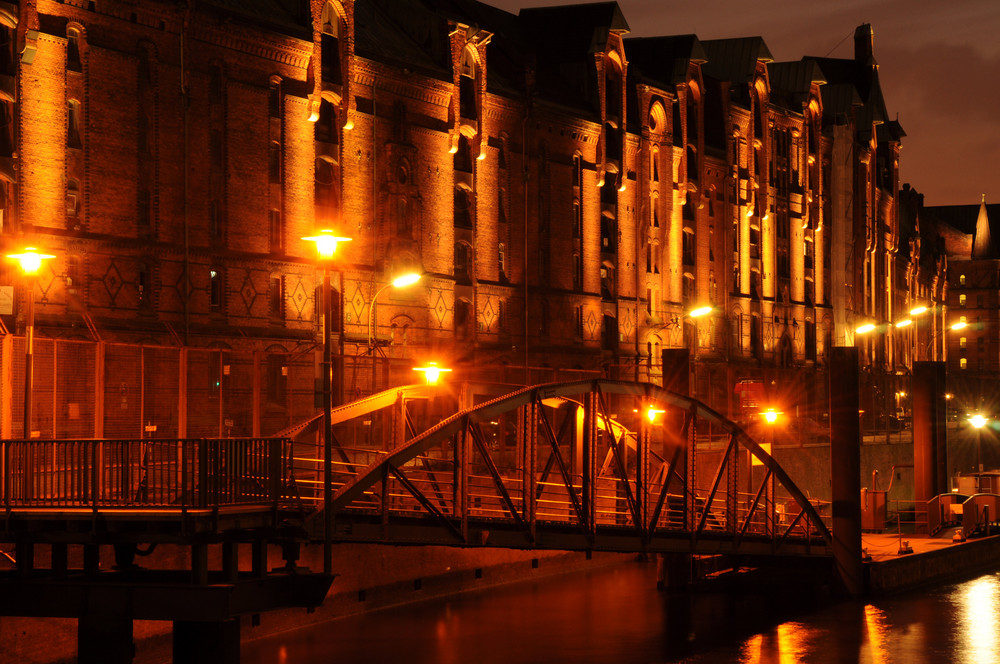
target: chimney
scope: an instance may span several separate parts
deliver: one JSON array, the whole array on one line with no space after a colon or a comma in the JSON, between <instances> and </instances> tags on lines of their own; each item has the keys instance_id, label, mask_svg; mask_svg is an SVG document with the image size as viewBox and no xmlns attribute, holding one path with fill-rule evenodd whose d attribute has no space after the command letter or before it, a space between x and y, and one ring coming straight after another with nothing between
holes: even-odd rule
<instances>
[{"instance_id":1,"label":"chimney","mask_svg":"<svg viewBox=\"0 0 1000 664\"><path fill-rule=\"evenodd\" d=\"M874 64L873 48L874 34L871 25L866 23L857 27L854 35L855 47L855 62L862 65L869 65Z\"/></svg>"}]
</instances>

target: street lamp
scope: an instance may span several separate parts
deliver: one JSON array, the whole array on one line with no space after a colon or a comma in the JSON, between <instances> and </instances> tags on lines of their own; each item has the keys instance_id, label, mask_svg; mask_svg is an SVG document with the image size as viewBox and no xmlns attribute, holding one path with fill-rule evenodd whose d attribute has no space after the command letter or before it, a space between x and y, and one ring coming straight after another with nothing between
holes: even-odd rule
<instances>
[{"instance_id":1,"label":"street lamp","mask_svg":"<svg viewBox=\"0 0 1000 664\"><path fill-rule=\"evenodd\" d=\"M421 275L417 273L406 273L396 278L389 283L381 287L375 294L369 308L368 342L369 354L371 355L372 367L372 383L371 390L374 395L376 390L377 374L376 354L377 350L376 336L377 330L377 320L376 315L377 299L382 292L391 287L396 288L404 288L416 283L421 279Z\"/></svg>"},{"instance_id":2,"label":"street lamp","mask_svg":"<svg viewBox=\"0 0 1000 664\"><path fill-rule=\"evenodd\" d=\"M976 449L977 463L977 470L976 483L977 493L981 493L981 475L983 470L983 466L981 457L982 435L982 429L990 421L979 413L969 418L969 422L977 430L977 445Z\"/></svg>"},{"instance_id":3,"label":"street lamp","mask_svg":"<svg viewBox=\"0 0 1000 664\"><path fill-rule=\"evenodd\" d=\"M376 313L377 300L379 295L388 288L392 287L397 288L403 288L415 284L421 279L421 275L417 273L407 273L398 277L389 283L383 286L376 292L369 309L368 345L370 349L374 348L377 328Z\"/></svg>"},{"instance_id":4,"label":"street lamp","mask_svg":"<svg viewBox=\"0 0 1000 664\"><path fill-rule=\"evenodd\" d=\"M8 255L7 258L17 260L26 277L27 305L26 334L25 375L23 417L23 438L31 439L31 400L33 376L34 298L33 290L36 276L44 260L55 258L55 255L41 254L35 247L27 247L22 253Z\"/></svg>"},{"instance_id":5,"label":"street lamp","mask_svg":"<svg viewBox=\"0 0 1000 664\"><path fill-rule=\"evenodd\" d=\"M452 372L452 369L437 366L437 362L429 362L427 367L416 367L412 370L424 373L424 378L427 385L436 385L442 373Z\"/></svg>"},{"instance_id":6,"label":"street lamp","mask_svg":"<svg viewBox=\"0 0 1000 664\"><path fill-rule=\"evenodd\" d=\"M323 349L323 367L324 443L324 495L324 574L332 576L332 550L333 516L330 506L332 502L332 322L332 292L330 280L330 268L339 243L351 241L351 238L337 236L332 230L324 229L314 236L302 237L303 240L314 242L318 253L319 262L323 270L323 306L324 310Z\"/></svg>"}]
</instances>

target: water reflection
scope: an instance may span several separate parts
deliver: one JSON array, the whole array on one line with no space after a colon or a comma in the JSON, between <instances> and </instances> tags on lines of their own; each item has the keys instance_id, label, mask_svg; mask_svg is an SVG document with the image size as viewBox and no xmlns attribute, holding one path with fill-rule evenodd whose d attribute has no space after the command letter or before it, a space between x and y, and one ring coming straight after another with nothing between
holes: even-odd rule
<instances>
[{"instance_id":1,"label":"water reflection","mask_svg":"<svg viewBox=\"0 0 1000 664\"><path fill-rule=\"evenodd\" d=\"M967 661L983 664L997 664L1000 660L997 651L1000 641L998 634L1000 627L1000 618L998 577L994 575L979 578L964 585L953 595L958 619L957 632L960 636L960 655Z\"/></svg>"},{"instance_id":2,"label":"water reflection","mask_svg":"<svg viewBox=\"0 0 1000 664\"><path fill-rule=\"evenodd\" d=\"M245 644L241 661L247 664L303 664L404 661L411 664L570 662L577 664L739 663L744 664L936 664L940 662L1000 664L1000 574L990 574L968 582L865 603L852 601L821 607L815 598L774 595L774 591L757 595L713 593L698 595L668 594L655 590L655 566L636 564L502 588L440 601L432 601L356 616Z\"/></svg>"}]
</instances>

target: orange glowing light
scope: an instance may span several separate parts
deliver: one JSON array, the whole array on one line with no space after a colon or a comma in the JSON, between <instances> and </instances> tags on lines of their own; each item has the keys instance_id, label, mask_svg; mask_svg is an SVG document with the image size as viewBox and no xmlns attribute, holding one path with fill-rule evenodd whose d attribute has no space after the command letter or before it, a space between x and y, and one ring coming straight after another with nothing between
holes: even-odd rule
<instances>
[{"instance_id":1,"label":"orange glowing light","mask_svg":"<svg viewBox=\"0 0 1000 664\"><path fill-rule=\"evenodd\" d=\"M442 373L451 372L450 368L439 367L436 362L429 362L428 366L415 368L412 370L424 372L425 382L429 385L436 385Z\"/></svg>"},{"instance_id":2,"label":"orange glowing light","mask_svg":"<svg viewBox=\"0 0 1000 664\"><path fill-rule=\"evenodd\" d=\"M337 236L332 230L326 229L322 229L318 235L302 237L303 240L314 242L316 246L319 257L324 260L328 260L332 258L336 252L338 244L344 242L348 242L352 240L351 238Z\"/></svg>"},{"instance_id":3,"label":"orange glowing light","mask_svg":"<svg viewBox=\"0 0 1000 664\"><path fill-rule=\"evenodd\" d=\"M654 423L656 419L657 415L661 414L665 412L664 410L654 408L653 406L649 406L646 412L646 416L650 423Z\"/></svg>"},{"instance_id":4,"label":"orange glowing light","mask_svg":"<svg viewBox=\"0 0 1000 664\"><path fill-rule=\"evenodd\" d=\"M22 253L7 255L7 257L18 261L23 272L27 275L32 276L37 274L44 260L55 258L55 255L42 254L34 247L27 247Z\"/></svg>"}]
</instances>

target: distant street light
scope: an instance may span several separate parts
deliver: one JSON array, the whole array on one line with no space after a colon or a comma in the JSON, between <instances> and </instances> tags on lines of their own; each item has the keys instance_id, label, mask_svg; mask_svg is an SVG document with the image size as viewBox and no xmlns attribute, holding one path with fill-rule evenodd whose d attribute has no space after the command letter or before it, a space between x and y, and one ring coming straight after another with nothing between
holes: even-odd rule
<instances>
[{"instance_id":1,"label":"distant street light","mask_svg":"<svg viewBox=\"0 0 1000 664\"><path fill-rule=\"evenodd\" d=\"M875 330L876 326L872 323L867 323L859 326L855 329L855 333L863 335Z\"/></svg>"},{"instance_id":2,"label":"distant street light","mask_svg":"<svg viewBox=\"0 0 1000 664\"><path fill-rule=\"evenodd\" d=\"M27 247L22 253L8 255L7 258L17 260L26 278L27 307L26 326L25 380L24 391L23 422L23 438L28 439L32 438L31 423L31 401L33 378L34 297L33 290L37 274L44 260L55 258L55 255L41 254L35 247Z\"/></svg>"},{"instance_id":3,"label":"distant street light","mask_svg":"<svg viewBox=\"0 0 1000 664\"><path fill-rule=\"evenodd\" d=\"M314 242L317 250L320 265L323 271L323 307L324 313L323 382L324 430L324 504L324 574L332 575L332 550L333 516L330 506L332 502L332 341L332 292L330 280L330 269L339 243L351 241L351 238L336 236L333 231L324 228L318 235L301 238L307 241Z\"/></svg>"}]
</instances>

